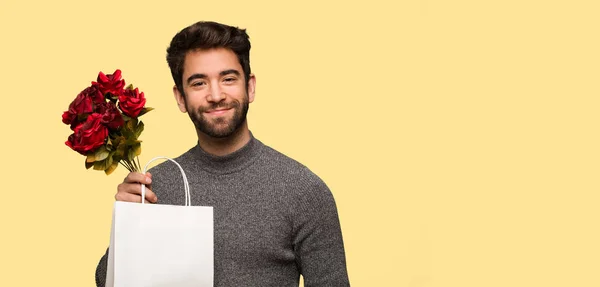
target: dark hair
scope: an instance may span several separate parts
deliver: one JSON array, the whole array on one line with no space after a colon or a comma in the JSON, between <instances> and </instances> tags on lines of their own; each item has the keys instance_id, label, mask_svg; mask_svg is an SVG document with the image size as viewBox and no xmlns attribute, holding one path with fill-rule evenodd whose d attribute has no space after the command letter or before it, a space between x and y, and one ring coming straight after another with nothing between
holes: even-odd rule
<instances>
[{"instance_id":1,"label":"dark hair","mask_svg":"<svg viewBox=\"0 0 600 287\"><path fill-rule=\"evenodd\" d=\"M224 48L232 50L237 56L239 62L242 67L246 82L248 84L250 72L249 52L251 47L248 34L247 35L246 30L210 21L200 21L183 29L174 36L167 50L167 61L169 65L174 82L179 91L183 94L183 68L186 54L190 51L201 49Z\"/></svg>"}]
</instances>

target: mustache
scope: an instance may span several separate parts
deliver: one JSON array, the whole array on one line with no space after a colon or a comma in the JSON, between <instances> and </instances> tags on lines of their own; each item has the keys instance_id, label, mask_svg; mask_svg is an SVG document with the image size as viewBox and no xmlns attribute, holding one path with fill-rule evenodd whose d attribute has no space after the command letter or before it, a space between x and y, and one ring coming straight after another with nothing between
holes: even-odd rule
<instances>
[{"instance_id":1,"label":"mustache","mask_svg":"<svg viewBox=\"0 0 600 287\"><path fill-rule=\"evenodd\" d=\"M237 101L233 101L229 103L221 102L215 104L211 104L210 106L203 107L199 107L198 110L198 112L202 113L208 111L218 109L229 109L236 108L240 106L240 103Z\"/></svg>"}]
</instances>

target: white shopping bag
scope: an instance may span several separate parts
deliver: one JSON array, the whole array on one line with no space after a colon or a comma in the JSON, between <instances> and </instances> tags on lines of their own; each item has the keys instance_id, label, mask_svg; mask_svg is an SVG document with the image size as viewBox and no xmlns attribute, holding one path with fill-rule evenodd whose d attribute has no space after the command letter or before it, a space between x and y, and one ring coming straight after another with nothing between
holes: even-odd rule
<instances>
[{"instance_id":1,"label":"white shopping bag","mask_svg":"<svg viewBox=\"0 0 600 287\"><path fill-rule=\"evenodd\" d=\"M185 206L181 206L154 204L144 204L145 188L142 184L142 203L122 202L118 201L114 204L110 243L107 267L106 286L127 287L175 286L179 287L192 286L213 286L214 243L213 238L213 207L191 206L188 182L185 174L180 165L171 159L163 157L158 157L151 160L144 169L144 174L150 162L160 158L167 159L175 163L182 172L185 189Z\"/></svg>"}]
</instances>

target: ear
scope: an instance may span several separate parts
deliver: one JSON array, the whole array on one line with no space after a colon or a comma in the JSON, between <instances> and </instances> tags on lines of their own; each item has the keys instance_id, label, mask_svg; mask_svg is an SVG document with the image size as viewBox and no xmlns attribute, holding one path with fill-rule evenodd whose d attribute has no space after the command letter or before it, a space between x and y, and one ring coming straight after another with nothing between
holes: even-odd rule
<instances>
[{"instance_id":1,"label":"ear","mask_svg":"<svg viewBox=\"0 0 600 287\"><path fill-rule=\"evenodd\" d=\"M186 113L187 111L185 103L185 100L183 96L177 88L176 86L177 85L173 86L173 93L176 101L181 112Z\"/></svg>"},{"instance_id":2,"label":"ear","mask_svg":"<svg viewBox=\"0 0 600 287\"><path fill-rule=\"evenodd\" d=\"M256 78L254 74L250 74L247 88L249 100L249 103L251 103L254 101L255 95L256 82Z\"/></svg>"}]
</instances>

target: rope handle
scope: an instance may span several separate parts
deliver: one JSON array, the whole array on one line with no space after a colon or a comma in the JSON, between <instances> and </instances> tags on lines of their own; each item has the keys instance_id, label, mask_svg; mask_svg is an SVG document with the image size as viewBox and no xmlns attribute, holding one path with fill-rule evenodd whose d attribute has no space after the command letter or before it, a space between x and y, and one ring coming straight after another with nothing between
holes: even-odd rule
<instances>
[{"instance_id":1,"label":"rope handle","mask_svg":"<svg viewBox=\"0 0 600 287\"><path fill-rule=\"evenodd\" d=\"M188 181L185 173L182 167L177 162L170 158L161 156L159 156L150 160L145 166L142 174L146 174L147 169L150 163L158 159L165 159L170 161L177 165L177 166L180 170L183 177L185 196L185 206L191 206L191 198L190 194ZM141 184L141 203L144 204L145 195L146 193L146 189L144 184Z\"/></svg>"}]
</instances>

